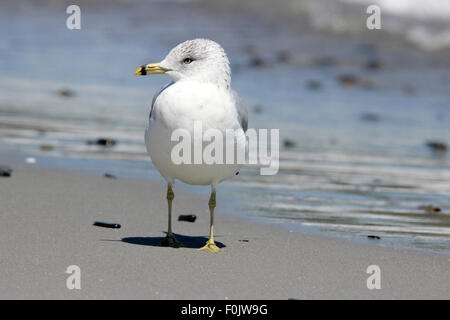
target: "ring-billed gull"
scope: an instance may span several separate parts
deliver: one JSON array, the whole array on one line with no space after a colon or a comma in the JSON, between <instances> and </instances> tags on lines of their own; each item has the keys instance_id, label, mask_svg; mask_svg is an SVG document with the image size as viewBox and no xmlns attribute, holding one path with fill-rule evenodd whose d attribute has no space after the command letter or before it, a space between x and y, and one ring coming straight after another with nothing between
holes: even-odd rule
<instances>
[{"instance_id":1,"label":"ring-billed gull","mask_svg":"<svg viewBox=\"0 0 450 320\"><path fill-rule=\"evenodd\" d=\"M140 67L136 70L135 75L166 74L174 80L160 89L153 98L148 124L145 135L146 147L154 165L167 181L168 219L168 232L161 245L176 247L181 245L173 235L171 225L172 201L174 197L172 186L175 179L194 185L211 185L211 194L209 199L210 219L210 235L206 245L199 249L214 252L220 251L214 241L213 219L216 202L216 184L237 174L242 163L234 160L231 164L227 161L213 163L195 162L174 163L172 153L175 142L172 137L173 131L182 129L191 134L193 138L190 142L194 150L197 137L195 133L195 123L201 122L202 130L214 129L220 131L226 138L226 132L230 129L235 132L236 138L232 142L236 149L245 149L245 133L247 129L248 117L247 110L236 92L231 89L231 72L228 58L222 47L214 41L203 39L196 39L183 42L172 49L165 59L158 63L151 63ZM201 148L205 146L205 140L201 140ZM224 144L230 143L228 139Z\"/></svg>"}]
</instances>

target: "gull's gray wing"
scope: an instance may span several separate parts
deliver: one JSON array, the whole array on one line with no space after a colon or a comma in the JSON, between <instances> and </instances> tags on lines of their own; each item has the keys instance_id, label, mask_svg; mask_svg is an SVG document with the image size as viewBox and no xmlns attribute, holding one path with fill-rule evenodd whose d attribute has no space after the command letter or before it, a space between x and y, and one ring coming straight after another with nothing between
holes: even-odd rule
<instances>
[{"instance_id":1,"label":"gull's gray wing","mask_svg":"<svg viewBox=\"0 0 450 320\"><path fill-rule=\"evenodd\" d=\"M238 114L238 118L242 128L243 128L244 132L246 132L248 128L248 112L246 107L240 97L237 93L236 91L232 90L232 93L235 101L236 109Z\"/></svg>"},{"instance_id":2,"label":"gull's gray wing","mask_svg":"<svg viewBox=\"0 0 450 320\"><path fill-rule=\"evenodd\" d=\"M156 100L161 93L166 89L173 84L174 84L174 82L170 82L162 87L157 91L153 97L152 102L150 109L149 118L150 119L152 115L153 106L154 106Z\"/></svg>"}]
</instances>

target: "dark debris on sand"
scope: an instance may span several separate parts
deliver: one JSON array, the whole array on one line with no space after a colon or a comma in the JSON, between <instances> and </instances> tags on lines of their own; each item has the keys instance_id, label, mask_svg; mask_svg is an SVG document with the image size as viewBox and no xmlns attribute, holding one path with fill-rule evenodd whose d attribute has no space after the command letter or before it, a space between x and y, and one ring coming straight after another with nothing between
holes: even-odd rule
<instances>
[{"instance_id":1,"label":"dark debris on sand","mask_svg":"<svg viewBox=\"0 0 450 320\"><path fill-rule=\"evenodd\" d=\"M356 86L359 82L359 78L356 76L352 74L343 74L338 77L338 79L339 83L343 86L348 87L352 87Z\"/></svg>"},{"instance_id":2,"label":"dark debris on sand","mask_svg":"<svg viewBox=\"0 0 450 320\"><path fill-rule=\"evenodd\" d=\"M375 113L371 113L367 112L368 113L364 113L360 115L361 120L369 122L379 122L381 120L381 116L380 115Z\"/></svg>"},{"instance_id":3,"label":"dark debris on sand","mask_svg":"<svg viewBox=\"0 0 450 320\"><path fill-rule=\"evenodd\" d=\"M62 88L58 90L57 93L60 97L67 98L72 98L76 96L76 95L75 91L69 88Z\"/></svg>"},{"instance_id":4,"label":"dark debris on sand","mask_svg":"<svg viewBox=\"0 0 450 320\"><path fill-rule=\"evenodd\" d=\"M306 88L310 90L317 90L322 89L323 85L321 81L311 79L313 80L308 80L306 83Z\"/></svg>"},{"instance_id":5,"label":"dark debris on sand","mask_svg":"<svg viewBox=\"0 0 450 320\"><path fill-rule=\"evenodd\" d=\"M365 68L372 71L378 70L382 68L382 63L377 59L369 59L365 64Z\"/></svg>"},{"instance_id":6,"label":"dark debris on sand","mask_svg":"<svg viewBox=\"0 0 450 320\"><path fill-rule=\"evenodd\" d=\"M42 144L39 146L41 151L51 151L55 148L52 145L48 144Z\"/></svg>"},{"instance_id":7,"label":"dark debris on sand","mask_svg":"<svg viewBox=\"0 0 450 320\"><path fill-rule=\"evenodd\" d=\"M253 56L250 60L249 64L251 67L258 68L266 66L266 61L261 57L257 56Z\"/></svg>"},{"instance_id":8,"label":"dark debris on sand","mask_svg":"<svg viewBox=\"0 0 450 320\"><path fill-rule=\"evenodd\" d=\"M437 152L442 152L442 153L447 151L447 147L448 148L446 143L442 141L433 141L429 140L431 141L426 142L427 147L429 147L432 151Z\"/></svg>"},{"instance_id":9,"label":"dark debris on sand","mask_svg":"<svg viewBox=\"0 0 450 320\"><path fill-rule=\"evenodd\" d=\"M422 210L423 210L428 213L434 213L441 212L441 208L437 207L438 206L429 205L425 205L423 206L419 206L419 209Z\"/></svg>"},{"instance_id":10,"label":"dark debris on sand","mask_svg":"<svg viewBox=\"0 0 450 320\"><path fill-rule=\"evenodd\" d=\"M107 228L113 228L117 229L121 228L121 225L117 223L104 222L100 221L95 221L93 225L95 226Z\"/></svg>"},{"instance_id":11,"label":"dark debris on sand","mask_svg":"<svg viewBox=\"0 0 450 320\"><path fill-rule=\"evenodd\" d=\"M11 167L4 165L0 165L0 177L10 177L12 173L12 171L13 171Z\"/></svg>"},{"instance_id":12,"label":"dark debris on sand","mask_svg":"<svg viewBox=\"0 0 450 320\"><path fill-rule=\"evenodd\" d=\"M263 107L261 105L257 105L253 107L253 113L258 114L259 114L263 112Z\"/></svg>"},{"instance_id":13,"label":"dark debris on sand","mask_svg":"<svg viewBox=\"0 0 450 320\"><path fill-rule=\"evenodd\" d=\"M288 64L293 62L293 58L291 54L290 54L288 50L284 50L277 52L276 57L277 62L281 63L285 63Z\"/></svg>"},{"instance_id":14,"label":"dark debris on sand","mask_svg":"<svg viewBox=\"0 0 450 320\"><path fill-rule=\"evenodd\" d=\"M100 138L96 140L88 140L87 143L89 145L96 145L104 147L111 147L115 146L117 142L115 139L107 138Z\"/></svg>"},{"instance_id":15,"label":"dark debris on sand","mask_svg":"<svg viewBox=\"0 0 450 320\"><path fill-rule=\"evenodd\" d=\"M283 146L286 148L294 148L296 145L295 141L292 140L288 138L285 138L283 141Z\"/></svg>"},{"instance_id":16,"label":"dark debris on sand","mask_svg":"<svg viewBox=\"0 0 450 320\"><path fill-rule=\"evenodd\" d=\"M338 76L337 80L340 85L347 89L350 89L358 87L365 89L376 89L377 87L376 83L371 79L367 78L361 78L356 75L348 73L346 73Z\"/></svg>"},{"instance_id":17,"label":"dark debris on sand","mask_svg":"<svg viewBox=\"0 0 450 320\"><path fill-rule=\"evenodd\" d=\"M196 218L197 218L196 215L179 215L178 220L179 221L180 221L193 222L191 223L195 222Z\"/></svg>"}]
</instances>

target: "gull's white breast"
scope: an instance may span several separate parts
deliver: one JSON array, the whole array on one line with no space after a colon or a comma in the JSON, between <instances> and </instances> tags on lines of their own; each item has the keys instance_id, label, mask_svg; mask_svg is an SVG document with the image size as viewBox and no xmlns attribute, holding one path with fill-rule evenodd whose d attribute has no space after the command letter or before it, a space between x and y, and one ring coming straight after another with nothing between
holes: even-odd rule
<instances>
[{"instance_id":1,"label":"gull's white breast","mask_svg":"<svg viewBox=\"0 0 450 320\"><path fill-rule=\"evenodd\" d=\"M236 148L245 148L245 134L239 122L234 100L230 91L211 84L192 81L178 81L168 87L159 94L154 103L145 136L146 147L154 165L163 176L171 183L175 178L189 184L200 185L216 184L235 175L242 164L181 164L177 165L173 163L171 156L172 148L179 142L171 140L172 132L177 129L184 129L190 132L192 144L194 143L194 125L195 121L201 121L203 132L211 128L220 130L225 138L225 129L237 130Z\"/></svg>"}]
</instances>

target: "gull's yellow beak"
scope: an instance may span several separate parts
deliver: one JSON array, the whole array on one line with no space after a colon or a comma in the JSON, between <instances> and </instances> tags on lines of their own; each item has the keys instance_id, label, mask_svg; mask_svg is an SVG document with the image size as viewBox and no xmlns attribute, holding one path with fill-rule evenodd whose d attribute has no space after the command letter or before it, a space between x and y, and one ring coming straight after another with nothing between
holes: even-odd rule
<instances>
[{"instance_id":1,"label":"gull's yellow beak","mask_svg":"<svg viewBox=\"0 0 450 320\"><path fill-rule=\"evenodd\" d=\"M171 69L167 69L160 66L160 63L151 63L149 64L140 66L135 72L135 75L140 75L159 74L163 74L170 70Z\"/></svg>"}]
</instances>

